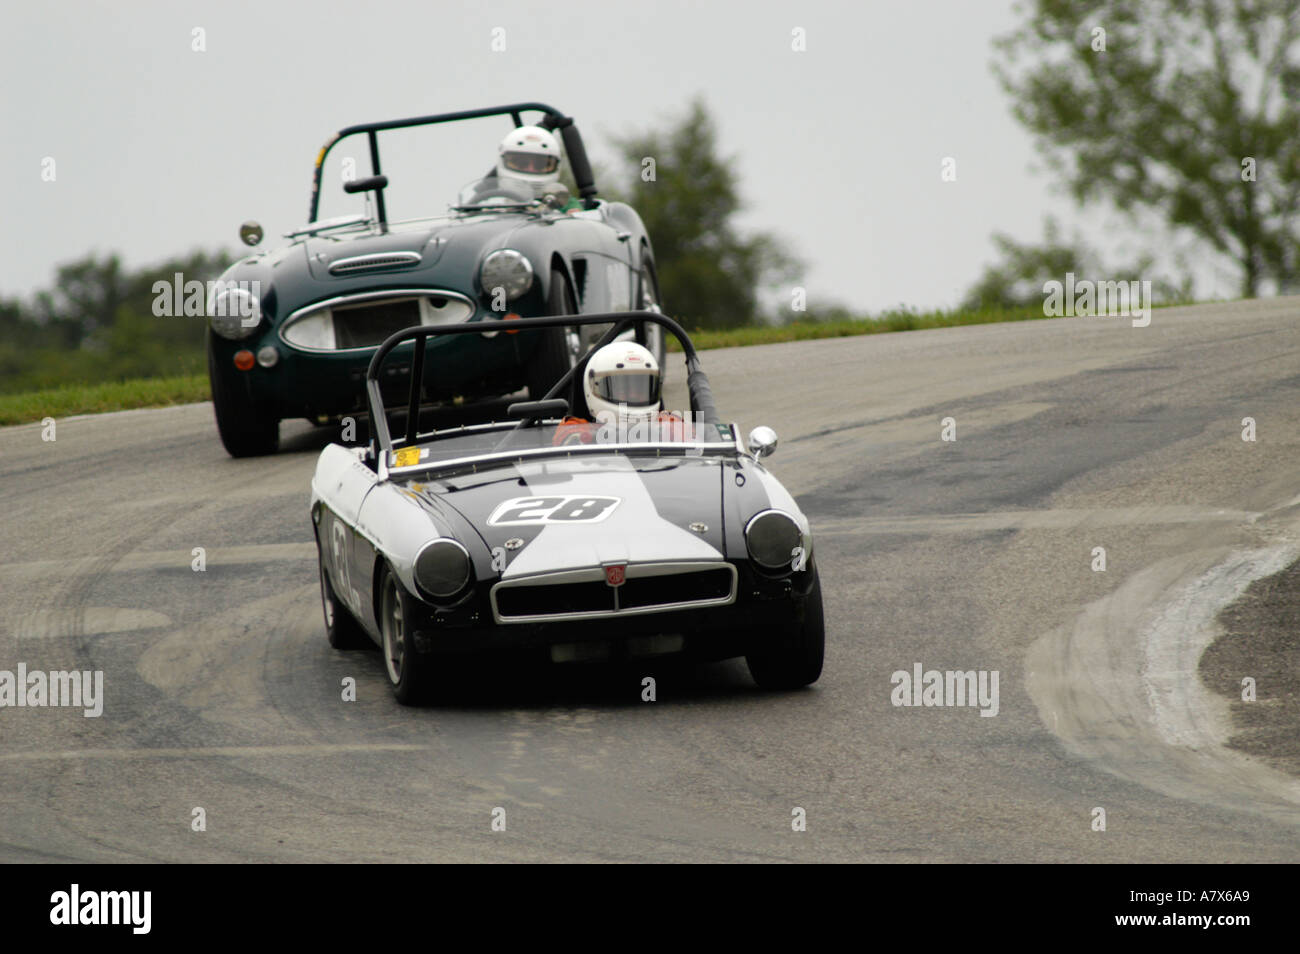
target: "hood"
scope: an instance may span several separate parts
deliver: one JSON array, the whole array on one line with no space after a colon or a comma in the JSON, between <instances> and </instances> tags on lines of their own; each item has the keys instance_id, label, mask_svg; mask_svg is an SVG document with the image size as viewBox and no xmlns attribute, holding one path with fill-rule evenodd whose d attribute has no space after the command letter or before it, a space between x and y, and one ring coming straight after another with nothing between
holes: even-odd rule
<instances>
[{"instance_id":1,"label":"hood","mask_svg":"<svg viewBox=\"0 0 1300 954\"><path fill-rule=\"evenodd\" d=\"M471 245L475 256L488 246L501 241L521 224L519 216L497 214L492 216L445 217L408 225L397 225L391 232L316 236L303 242L304 252L312 278L321 281L340 282L357 277L417 275L435 265L452 243ZM420 256L419 262L366 269L341 274L331 273L330 266L342 260L387 255L392 253L414 253Z\"/></svg>"},{"instance_id":2,"label":"hood","mask_svg":"<svg viewBox=\"0 0 1300 954\"><path fill-rule=\"evenodd\" d=\"M472 474L408 484L408 488L432 505L453 508L475 528L489 552L501 547L508 563L503 578L622 563L724 559L720 465L717 459L633 457L619 456L514 462Z\"/></svg>"}]
</instances>

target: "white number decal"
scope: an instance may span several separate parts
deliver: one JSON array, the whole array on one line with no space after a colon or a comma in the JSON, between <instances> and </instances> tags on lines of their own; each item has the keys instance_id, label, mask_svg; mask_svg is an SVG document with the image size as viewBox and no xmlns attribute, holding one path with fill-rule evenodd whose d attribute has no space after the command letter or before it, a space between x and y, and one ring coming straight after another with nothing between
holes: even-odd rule
<instances>
[{"instance_id":1,"label":"white number decal","mask_svg":"<svg viewBox=\"0 0 1300 954\"><path fill-rule=\"evenodd\" d=\"M609 515L621 501L616 497L569 495L561 496L515 498L502 502L488 519L488 526L559 524L600 521Z\"/></svg>"},{"instance_id":2,"label":"white number decal","mask_svg":"<svg viewBox=\"0 0 1300 954\"><path fill-rule=\"evenodd\" d=\"M336 594L344 600L345 604L355 607L357 600L350 581L350 560L347 529L337 517L328 511L326 511L330 525L330 547L333 558L333 565L338 592Z\"/></svg>"}]
</instances>

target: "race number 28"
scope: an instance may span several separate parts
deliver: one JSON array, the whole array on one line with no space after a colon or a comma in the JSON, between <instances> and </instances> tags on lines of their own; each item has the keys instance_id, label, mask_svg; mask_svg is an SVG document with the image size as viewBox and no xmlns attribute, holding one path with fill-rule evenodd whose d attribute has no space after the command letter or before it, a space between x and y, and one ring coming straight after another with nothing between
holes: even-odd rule
<instances>
[{"instance_id":1,"label":"race number 28","mask_svg":"<svg viewBox=\"0 0 1300 954\"><path fill-rule=\"evenodd\" d=\"M487 520L491 526L558 524L601 521L620 504L620 498L599 496L568 495L564 496L530 497L514 498L501 503Z\"/></svg>"}]
</instances>

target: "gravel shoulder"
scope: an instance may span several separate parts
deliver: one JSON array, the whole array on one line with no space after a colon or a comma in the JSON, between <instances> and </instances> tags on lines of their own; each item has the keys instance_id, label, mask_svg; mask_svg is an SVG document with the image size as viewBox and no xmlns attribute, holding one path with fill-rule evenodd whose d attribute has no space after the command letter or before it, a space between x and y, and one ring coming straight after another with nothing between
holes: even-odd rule
<instances>
[{"instance_id":1,"label":"gravel shoulder","mask_svg":"<svg viewBox=\"0 0 1300 954\"><path fill-rule=\"evenodd\" d=\"M1232 733L1227 745L1244 753L1265 760L1275 768L1300 777L1300 559L1274 575L1254 581L1240 598L1222 611L1217 618L1223 632L1202 655L1199 675L1206 686L1229 701ZM1254 680L1254 696L1251 700L1245 680Z\"/></svg>"}]
</instances>

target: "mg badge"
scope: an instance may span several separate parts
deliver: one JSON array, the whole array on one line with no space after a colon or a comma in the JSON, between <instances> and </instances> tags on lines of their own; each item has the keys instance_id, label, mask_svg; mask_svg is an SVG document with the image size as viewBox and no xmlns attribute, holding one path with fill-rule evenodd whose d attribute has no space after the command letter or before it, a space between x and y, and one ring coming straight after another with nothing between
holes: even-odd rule
<instances>
[{"instance_id":1,"label":"mg badge","mask_svg":"<svg viewBox=\"0 0 1300 954\"><path fill-rule=\"evenodd\" d=\"M607 584L612 587L619 587L625 582L626 564L619 565L610 565L604 567L605 576Z\"/></svg>"}]
</instances>

